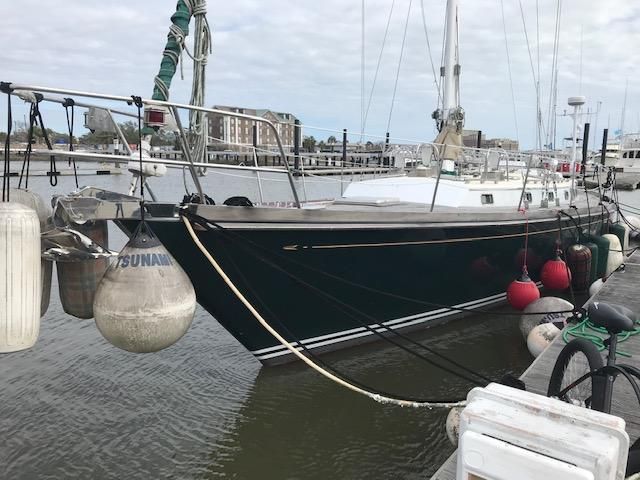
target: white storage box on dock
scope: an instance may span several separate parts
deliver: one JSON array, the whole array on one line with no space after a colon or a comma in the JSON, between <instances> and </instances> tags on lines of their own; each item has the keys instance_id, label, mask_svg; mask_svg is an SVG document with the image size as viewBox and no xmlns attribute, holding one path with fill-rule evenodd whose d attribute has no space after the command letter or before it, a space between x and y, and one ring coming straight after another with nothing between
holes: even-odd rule
<instances>
[{"instance_id":1,"label":"white storage box on dock","mask_svg":"<svg viewBox=\"0 0 640 480\"><path fill-rule=\"evenodd\" d=\"M457 480L505 480L509 479L528 480L574 479L611 480L624 479L629 439L625 431L625 422L621 418L576 406L553 399L497 384L491 384L485 388L475 388L468 394L468 406L461 412L459 447L457 454Z\"/></svg>"}]
</instances>

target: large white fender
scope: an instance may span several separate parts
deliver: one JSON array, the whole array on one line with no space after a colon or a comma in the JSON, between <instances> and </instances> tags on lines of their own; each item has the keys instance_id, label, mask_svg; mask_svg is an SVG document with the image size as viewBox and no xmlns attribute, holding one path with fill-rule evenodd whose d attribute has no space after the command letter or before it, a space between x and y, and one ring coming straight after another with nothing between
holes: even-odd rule
<instances>
[{"instance_id":1,"label":"large white fender","mask_svg":"<svg viewBox=\"0 0 640 480\"><path fill-rule=\"evenodd\" d=\"M618 268L624 263L624 257L621 243L619 238L614 234L606 234L602 236L609 241L609 252L607 260L607 268L606 266L605 276L609 276Z\"/></svg>"},{"instance_id":2,"label":"large white fender","mask_svg":"<svg viewBox=\"0 0 640 480\"><path fill-rule=\"evenodd\" d=\"M170 346L183 336L191 324L196 309L196 298L194 289L187 275L177 262L151 232L148 226L144 225L145 231L138 230L104 274L96 292L93 307L97 327L108 341L119 348L136 353L154 352Z\"/></svg>"},{"instance_id":3,"label":"large white fender","mask_svg":"<svg viewBox=\"0 0 640 480\"><path fill-rule=\"evenodd\" d=\"M561 330L551 323L545 323L540 325L539 325L532 329L527 338L527 347L532 356L537 358L558 335L560 334Z\"/></svg>"},{"instance_id":4,"label":"large white fender","mask_svg":"<svg viewBox=\"0 0 640 480\"><path fill-rule=\"evenodd\" d=\"M30 348L36 343L39 334L42 286L41 281L41 270L40 223L35 210L16 202L0 202L0 353L14 352Z\"/></svg>"}]
</instances>

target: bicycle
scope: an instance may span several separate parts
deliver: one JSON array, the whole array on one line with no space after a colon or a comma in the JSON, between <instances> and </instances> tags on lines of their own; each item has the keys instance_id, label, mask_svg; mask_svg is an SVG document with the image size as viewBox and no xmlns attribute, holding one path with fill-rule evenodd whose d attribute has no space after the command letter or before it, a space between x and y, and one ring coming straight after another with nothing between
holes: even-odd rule
<instances>
[{"instance_id":1,"label":"bicycle","mask_svg":"<svg viewBox=\"0 0 640 480\"><path fill-rule=\"evenodd\" d=\"M593 343L585 339L577 338L571 341L564 346L557 358L549 382L547 396L557 398L563 401L610 414L613 395L613 384L620 374L628 380L640 403L640 387L633 377L640 379L640 370L632 365L616 364L616 351L619 333L633 331L639 318L632 310L620 305L594 301L587 309L588 318L595 326L604 328L609 336L603 341L607 351L606 366L598 349ZM626 472L627 476L640 472L640 437L630 446Z\"/></svg>"}]
</instances>

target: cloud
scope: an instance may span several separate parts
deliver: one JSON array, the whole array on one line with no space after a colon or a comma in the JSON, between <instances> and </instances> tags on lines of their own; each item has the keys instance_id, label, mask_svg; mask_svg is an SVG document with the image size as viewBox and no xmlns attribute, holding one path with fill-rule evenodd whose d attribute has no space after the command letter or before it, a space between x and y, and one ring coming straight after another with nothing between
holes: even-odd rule
<instances>
[{"instance_id":1,"label":"cloud","mask_svg":"<svg viewBox=\"0 0 640 480\"><path fill-rule=\"evenodd\" d=\"M361 119L361 1L237 0L233 2L209 2L208 19L214 31L214 51L207 69L207 103L291 111L309 125L359 132ZM5 22L0 37L6 47L0 52L1 80L150 97L176 0L98 2L94 0L25 0L19 3L5 1L0 11ZM634 81L640 58L640 8L622 0L608 1L563 1L560 41L558 100L560 113L565 107L567 96L583 93L593 110L600 100L599 130L609 122L612 129L619 126L626 78L629 83L626 129L639 127L636 115L639 88ZM460 0L461 100L467 114L467 127L481 129L490 137L516 137L500 0ZM435 132L430 115L437 105L437 95L427 53L419 0L413 0L390 128L393 137L432 140ZM525 147L533 147L535 137L535 85L518 0L503 0L520 141ZM409 0L396 0L368 117L367 131L382 137L387 128ZM534 69L537 76L539 51L542 108L548 108L556 6L557 1L522 2ZM368 101L391 5L390 0L365 0L365 88ZM445 1L423 0L436 70L440 63ZM185 61L185 81L174 79L171 98L188 102L191 78L190 67ZM51 107L49 124L61 130L65 127L62 112ZM565 137L570 128L567 118L560 118L558 137ZM305 132L323 139L328 133L309 129ZM5 101L0 102L0 115L6 115Z\"/></svg>"}]
</instances>

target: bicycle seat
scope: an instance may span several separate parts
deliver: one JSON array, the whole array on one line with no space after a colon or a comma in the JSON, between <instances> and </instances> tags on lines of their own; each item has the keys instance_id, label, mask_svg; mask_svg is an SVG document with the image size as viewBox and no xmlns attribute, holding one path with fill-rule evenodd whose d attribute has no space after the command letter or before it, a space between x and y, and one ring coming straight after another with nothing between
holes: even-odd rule
<instances>
[{"instance_id":1,"label":"bicycle seat","mask_svg":"<svg viewBox=\"0 0 640 480\"><path fill-rule=\"evenodd\" d=\"M635 323L639 317L631 310L621 305L601 302L594 302L588 306L588 317L596 326L605 328L610 334L618 334L624 331L630 331L634 330Z\"/></svg>"}]
</instances>

